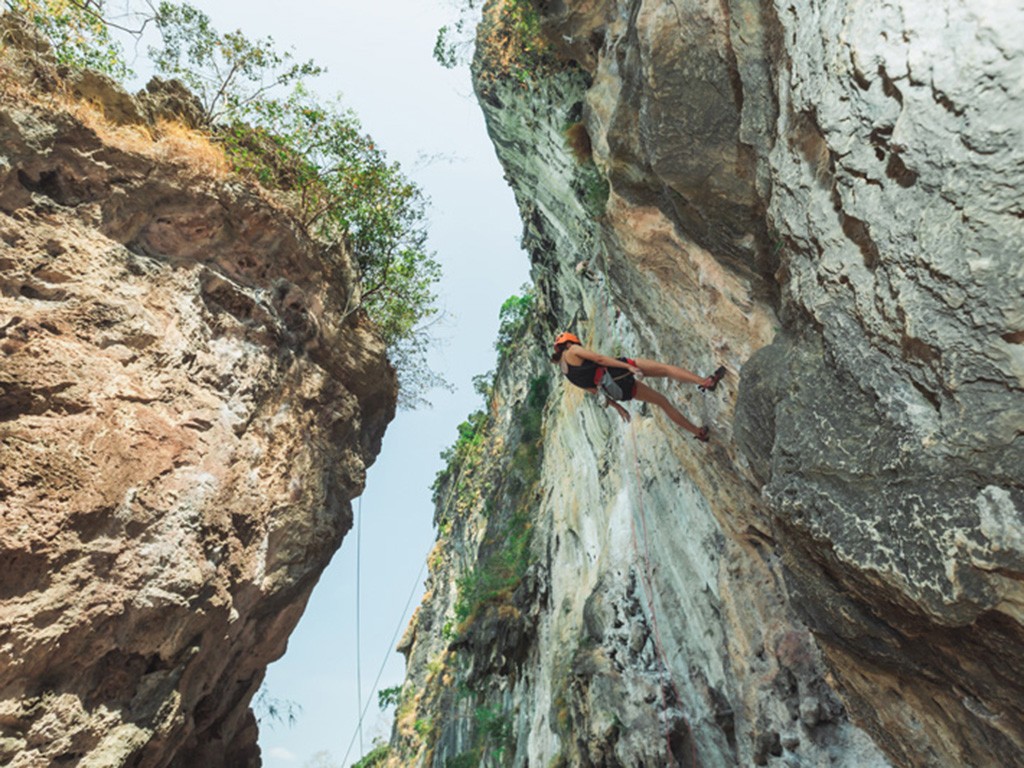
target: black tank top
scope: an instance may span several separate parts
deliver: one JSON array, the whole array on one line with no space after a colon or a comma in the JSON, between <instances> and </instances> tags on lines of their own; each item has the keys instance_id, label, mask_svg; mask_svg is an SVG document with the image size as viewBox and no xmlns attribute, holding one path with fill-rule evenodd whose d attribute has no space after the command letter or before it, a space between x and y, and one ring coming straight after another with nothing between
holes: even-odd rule
<instances>
[{"instance_id":1,"label":"black tank top","mask_svg":"<svg viewBox=\"0 0 1024 768\"><path fill-rule=\"evenodd\" d=\"M593 361L584 359L583 364L576 366L567 363L567 370L565 373L566 378L573 384L584 389L590 389L595 387L595 378L598 365Z\"/></svg>"}]
</instances>

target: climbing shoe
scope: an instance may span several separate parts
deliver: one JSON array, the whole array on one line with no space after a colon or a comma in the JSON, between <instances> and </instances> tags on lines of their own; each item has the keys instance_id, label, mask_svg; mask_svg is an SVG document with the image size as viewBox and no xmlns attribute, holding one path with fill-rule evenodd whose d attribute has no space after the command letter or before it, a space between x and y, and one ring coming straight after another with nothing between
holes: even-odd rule
<instances>
[{"instance_id":1,"label":"climbing shoe","mask_svg":"<svg viewBox=\"0 0 1024 768\"><path fill-rule=\"evenodd\" d=\"M702 383L698 385L698 389L702 392L712 391L715 390L719 382L724 376L726 374L726 370L724 366L720 366L713 374L705 379Z\"/></svg>"},{"instance_id":2,"label":"climbing shoe","mask_svg":"<svg viewBox=\"0 0 1024 768\"><path fill-rule=\"evenodd\" d=\"M709 428L706 426L702 426L696 434L694 434L694 438L699 441L705 443L709 442Z\"/></svg>"}]
</instances>

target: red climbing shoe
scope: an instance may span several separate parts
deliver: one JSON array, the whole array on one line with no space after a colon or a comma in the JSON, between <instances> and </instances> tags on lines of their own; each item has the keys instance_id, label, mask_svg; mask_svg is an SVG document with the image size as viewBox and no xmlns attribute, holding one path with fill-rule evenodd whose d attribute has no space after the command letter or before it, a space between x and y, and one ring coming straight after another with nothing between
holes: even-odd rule
<instances>
[{"instance_id":1,"label":"red climbing shoe","mask_svg":"<svg viewBox=\"0 0 1024 768\"><path fill-rule=\"evenodd\" d=\"M724 366L720 366L713 374L705 379L702 383L698 385L698 389L703 392L711 391L715 390L719 382L726 375L726 370Z\"/></svg>"},{"instance_id":2,"label":"red climbing shoe","mask_svg":"<svg viewBox=\"0 0 1024 768\"><path fill-rule=\"evenodd\" d=\"M706 426L702 426L696 434L694 434L694 438L699 441L705 443L709 442L709 428Z\"/></svg>"}]
</instances>

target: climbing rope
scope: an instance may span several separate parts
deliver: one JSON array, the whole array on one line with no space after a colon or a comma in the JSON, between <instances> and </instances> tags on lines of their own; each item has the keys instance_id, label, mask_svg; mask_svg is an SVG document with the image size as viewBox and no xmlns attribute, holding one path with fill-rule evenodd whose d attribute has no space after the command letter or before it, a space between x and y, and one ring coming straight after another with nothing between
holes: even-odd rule
<instances>
[{"instance_id":1,"label":"climbing rope","mask_svg":"<svg viewBox=\"0 0 1024 768\"><path fill-rule=\"evenodd\" d=\"M420 585L429 557L429 551L421 560L421 566L412 587L391 639L386 649L380 666L370 691L376 691L387 664L404 625L406 617ZM346 765L357 738L361 738L362 727L363 721L371 705L372 693L363 703L361 695L359 703L361 707L356 728L353 733L341 764ZM358 554L359 540L357 531L357 580L358 582L359 558ZM359 617L357 609L357 636L359 632L358 626ZM360 741L360 747L362 752L362 745Z\"/></svg>"},{"instance_id":2,"label":"climbing rope","mask_svg":"<svg viewBox=\"0 0 1024 768\"><path fill-rule=\"evenodd\" d=\"M361 629L360 606L361 544L362 498L360 494L356 519L356 568L355 591L355 617L356 639L356 666L357 688L357 708L363 703L361 680ZM359 717L358 730L360 750L360 754L365 754L362 726L362 717Z\"/></svg>"}]
</instances>

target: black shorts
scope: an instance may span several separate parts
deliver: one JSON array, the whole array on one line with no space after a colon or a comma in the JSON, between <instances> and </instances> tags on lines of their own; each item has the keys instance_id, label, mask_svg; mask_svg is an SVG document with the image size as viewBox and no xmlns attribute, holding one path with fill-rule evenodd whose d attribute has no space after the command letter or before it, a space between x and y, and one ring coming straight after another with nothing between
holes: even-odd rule
<instances>
[{"instance_id":1,"label":"black shorts","mask_svg":"<svg viewBox=\"0 0 1024 768\"><path fill-rule=\"evenodd\" d=\"M634 398L637 383L632 373L627 368L610 367L605 368L598 384L600 389L609 397L617 401L628 401ZM635 361L621 356L619 360L635 366Z\"/></svg>"}]
</instances>

